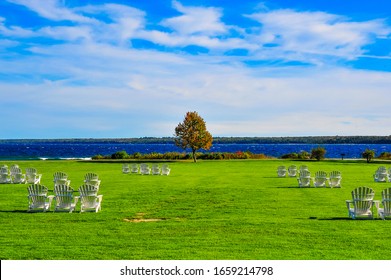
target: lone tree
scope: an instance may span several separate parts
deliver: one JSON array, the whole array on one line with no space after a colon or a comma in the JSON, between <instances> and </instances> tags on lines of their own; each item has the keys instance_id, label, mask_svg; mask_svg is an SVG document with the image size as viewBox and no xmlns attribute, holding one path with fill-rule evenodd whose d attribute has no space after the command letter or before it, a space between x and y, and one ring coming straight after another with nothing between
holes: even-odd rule
<instances>
[{"instance_id":1,"label":"lone tree","mask_svg":"<svg viewBox=\"0 0 391 280\"><path fill-rule=\"evenodd\" d=\"M207 131L205 122L202 117L197 114L199 113L195 112L187 112L183 122L178 124L178 125L175 129L175 144L179 147L184 149L189 148L192 150L192 156L195 163L197 161L196 156L196 150L203 149L207 150L211 147L213 139L211 134Z\"/></svg>"},{"instance_id":2,"label":"lone tree","mask_svg":"<svg viewBox=\"0 0 391 280\"><path fill-rule=\"evenodd\" d=\"M372 159L373 159L375 155L375 151L373 150L367 149L362 153L362 157L365 158L366 158L368 164Z\"/></svg>"}]
</instances>

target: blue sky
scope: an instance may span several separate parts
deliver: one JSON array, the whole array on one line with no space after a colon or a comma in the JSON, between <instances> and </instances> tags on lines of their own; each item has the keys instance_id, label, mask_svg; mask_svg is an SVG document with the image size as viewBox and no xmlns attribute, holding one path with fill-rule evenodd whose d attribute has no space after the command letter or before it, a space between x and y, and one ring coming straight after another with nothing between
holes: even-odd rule
<instances>
[{"instance_id":1,"label":"blue sky","mask_svg":"<svg viewBox=\"0 0 391 280\"><path fill-rule=\"evenodd\" d=\"M391 124L389 111L391 82L391 2L387 0L380 1L326 0L313 1L295 0L262 1L184 0L140 1L70 0L0 0L0 91L1 105L0 116L3 122L0 132L0 139L29 138L74 138L161 137L172 136L176 125L182 121L187 111L197 111L206 121L208 130L215 136L298 136L321 135L389 135Z\"/></svg>"}]
</instances>

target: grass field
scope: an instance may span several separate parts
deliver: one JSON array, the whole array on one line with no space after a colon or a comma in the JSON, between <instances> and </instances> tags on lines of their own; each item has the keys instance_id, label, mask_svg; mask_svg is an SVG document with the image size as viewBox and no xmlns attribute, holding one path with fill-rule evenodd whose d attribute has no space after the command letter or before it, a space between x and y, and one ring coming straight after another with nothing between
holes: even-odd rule
<instances>
[{"instance_id":1,"label":"grass field","mask_svg":"<svg viewBox=\"0 0 391 280\"><path fill-rule=\"evenodd\" d=\"M35 161L25 161L17 162L21 168L34 167L43 174L41 183L53 191L52 174L57 171L66 172L71 180L71 185L76 191L83 182L84 173L97 172L102 181L99 193L103 195L102 211L98 213L79 213L80 206L72 213L27 213L27 185L0 184L0 259L6 259L117 260L242 260L248 259L279 260L387 260L391 259L390 243L391 221L376 220L352 220L348 218L345 200L350 199L350 191L357 186L370 186L376 191L375 199L380 199L380 192L391 183L374 183L372 175L377 167L386 163L367 163L363 161L331 161L309 162L273 160L233 160L228 161L170 162L171 174L167 176L145 176L133 174L121 174L121 162ZM343 173L342 189L318 188L298 188L296 178L277 178L277 165L307 164L312 174L319 170L327 171L338 170ZM13 162L0 162L10 166Z\"/></svg>"}]
</instances>

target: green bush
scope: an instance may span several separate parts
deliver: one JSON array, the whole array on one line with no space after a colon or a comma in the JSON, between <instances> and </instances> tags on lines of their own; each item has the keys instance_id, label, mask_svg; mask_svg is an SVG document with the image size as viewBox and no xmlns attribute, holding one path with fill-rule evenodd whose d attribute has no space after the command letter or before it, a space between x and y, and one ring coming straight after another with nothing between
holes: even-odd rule
<instances>
[{"instance_id":1,"label":"green bush","mask_svg":"<svg viewBox=\"0 0 391 280\"><path fill-rule=\"evenodd\" d=\"M117 152L113 154L112 154L111 158L114 159L125 159L129 158L129 156L126 151L119 151Z\"/></svg>"},{"instance_id":2,"label":"green bush","mask_svg":"<svg viewBox=\"0 0 391 280\"><path fill-rule=\"evenodd\" d=\"M391 160L391 153L387 152L383 152L377 157L380 159Z\"/></svg>"},{"instance_id":3,"label":"green bush","mask_svg":"<svg viewBox=\"0 0 391 280\"><path fill-rule=\"evenodd\" d=\"M303 159L301 160L306 159L310 159L310 155L311 156L307 151L300 151L302 152L298 153L298 159Z\"/></svg>"},{"instance_id":4,"label":"green bush","mask_svg":"<svg viewBox=\"0 0 391 280\"><path fill-rule=\"evenodd\" d=\"M298 159L299 157L297 153L288 153L290 154L285 154L280 157L283 159Z\"/></svg>"},{"instance_id":5,"label":"green bush","mask_svg":"<svg viewBox=\"0 0 391 280\"><path fill-rule=\"evenodd\" d=\"M323 147L318 146L318 147L312 149L311 152L311 159L322 160L325 158L326 151L327 150Z\"/></svg>"}]
</instances>

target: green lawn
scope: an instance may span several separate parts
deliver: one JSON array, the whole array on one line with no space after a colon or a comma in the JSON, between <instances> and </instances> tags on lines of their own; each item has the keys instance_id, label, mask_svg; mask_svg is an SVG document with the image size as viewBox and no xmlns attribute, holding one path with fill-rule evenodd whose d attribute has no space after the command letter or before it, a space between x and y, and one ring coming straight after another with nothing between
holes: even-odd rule
<instances>
[{"instance_id":1,"label":"green lawn","mask_svg":"<svg viewBox=\"0 0 391 280\"><path fill-rule=\"evenodd\" d=\"M0 184L0 259L5 259L128 260L229 260L252 259L277 260L339 260L348 259L387 260L391 259L389 244L391 221L376 220L352 220L348 218L345 200L350 198L351 189L360 186L370 186L376 191L375 199L380 199L380 192L387 187L391 187L390 183L374 183L372 175L378 166L387 164L346 161L297 162L277 160L240 160L230 161L170 162L171 174L167 176L147 176L121 173L121 162L35 161L17 162L21 168L34 167L43 175L41 183L53 191L52 174L57 171L67 172L71 180L71 185L76 191L83 182L84 173L97 172L102 181L99 193L103 195L102 211L98 213L79 213L79 205L74 213L27 213L27 185ZM313 175L318 170L328 171L337 170L343 173L342 189L318 188L298 188L296 178L277 178L277 165L306 164ZM15 162L0 162L10 165Z\"/></svg>"}]
</instances>

